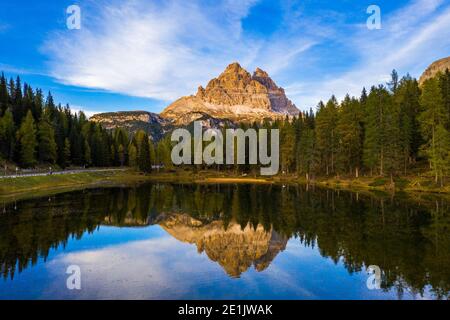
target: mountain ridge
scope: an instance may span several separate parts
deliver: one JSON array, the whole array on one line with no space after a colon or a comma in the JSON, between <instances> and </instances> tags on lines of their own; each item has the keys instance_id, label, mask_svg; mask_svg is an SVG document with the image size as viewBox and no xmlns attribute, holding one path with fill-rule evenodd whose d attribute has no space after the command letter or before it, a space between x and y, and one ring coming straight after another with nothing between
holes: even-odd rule
<instances>
[{"instance_id":1,"label":"mountain ridge","mask_svg":"<svg viewBox=\"0 0 450 320\"><path fill-rule=\"evenodd\" d=\"M224 71L217 77L210 80L206 87L199 86L195 95L181 97L172 103L159 114L143 111L124 111L103 113L94 115L90 119L101 124L107 129L113 129L117 127L122 127L131 132L143 129L155 139L161 138L157 131L166 132L175 126L186 126L197 120L203 121L207 127L219 127L225 124L246 122L247 123L262 121L266 119L271 120L298 115L300 112L292 101L288 99L283 88L279 87L264 70L257 68L252 75L238 63L234 62L226 67Z\"/></svg>"}]
</instances>

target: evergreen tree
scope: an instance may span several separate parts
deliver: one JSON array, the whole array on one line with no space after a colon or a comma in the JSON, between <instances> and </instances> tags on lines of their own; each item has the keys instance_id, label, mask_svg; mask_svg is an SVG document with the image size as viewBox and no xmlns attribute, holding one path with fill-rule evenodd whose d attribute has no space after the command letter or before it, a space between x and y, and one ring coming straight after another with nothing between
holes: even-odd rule
<instances>
[{"instance_id":1,"label":"evergreen tree","mask_svg":"<svg viewBox=\"0 0 450 320\"><path fill-rule=\"evenodd\" d=\"M48 119L44 115L41 119L38 125L39 150L39 162L54 164L57 158L57 148L55 140L54 130L50 123Z\"/></svg>"},{"instance_id":2,"label":"evergreen tree","mask_svg":"<svg viewBox=\"0 0 450 320\"><path fill-rule=\"evenodd\" d=\"M139 170L145 173L149 173L151 171L150 154L149 140L147 135L145 134L141 140L139 151L138 166Z\"/></svg>"},{"instance_id":3,"label":"evergreen tree","mask_svg":"<svg viewBox=\"0 0 450 320\"><path fill-rule=\"evenodd\" d=\"M449 162L450 142L449 132L445 127L447 113L446 113L444 101L441 90L439 86L439 81L437 77L425 81L423 85L420 101L423 110L419 117L419 119L423 135L426 140L426 142L422 149L424 153L428 158L432 170L435 177L436 183L440 182L443 186L443 176L449 167L448 160Z\"/></svg>"},{"instance_id":4,"label":"evergreen tree","mask_svg":"<svg viewBox=\"0 0 450 320\"><path fill-rule=\"evenodd\" d=\"M413 163L417 157L419 148L422 142L419 125L417 119L417 117L420 111L420 106L419 102L420 92L417 81L409 76L402 78L394 95L394 102L399 110L400 131L399 136L403 160L403 167L405 175L409 164Z\"/></svg>"},{"instance_id":5,"label":"evergreen tree","mask_svg":"<svg viewBox=\"0 0 450 320\"><path fill-rule=\"evenodd\" d=\"M70 164L70 155L71 157L70 150L70 142L68 138L67 137L64 141L64 156L63 165L64 167L68 167Z\"/></svg>"},{"instance_id":6,"label":"evergreen tree","mask_svg":"<svg viewBox=\"0 0 450 320\"><path fill-rule=\"evenodd\" d=\"M354 98L351 98L347 95L341 105L336 131L339 138L338 158L337 160L340 171L343 172L353 174L358 178L362 162L363 143L362 138L362 116L361 106L358 100Z\"/></svg>"},{"instance_id":7,"label":"evergreen tree","mask_svg":"<svg viewBox=\"0 0 450 320\"><path fill-rule=\"evenodd\" d=\"M14 83L10 89L10 90L14 92L11 94L12 104L12 110L14 118L15 123L18 127L22 122L23 117L24 118L26 114L24 112L22 100L23 100L22 92L21 83L20 77L17 77L15 83L11 80L11 83Z\"/></svg>"},{"instance_id":8,"label":"evergreen tree","mask_svg":"<svg viewBox=\"0 0 450 320\"><path fill-rule=\"evenodd\" d=\"M388 172L392 177L398 170L401 165L401 147L399 137L400 132L399 123L399 110L393 102L393 96L382 86L372 88L366 102L365 119L365 136L363 156L364 164L372 171L377 168L381 176Z\"/></svg>"},{"instance_id":9,"label":"evergreen tree","mask_svg":"<svg viewBox=\"0 0 450 320\"><path fill-rule=\"evenodd\" d=\"M91 151L90 145L89 144L87 140L84 140L84 165L89 166L92 164Z\"/></svg>"},{"instance_id":10,"label":"evergreen tree","mask_svg":"<svg viewBox=\"0 0 450 320\"><path fill-rule=\"evenodd\" d=\"M23 121L17 134L17 139L20 150L20 163L22 167L29 167L33 166L37 163L36 158L36 149L37 145L36 136L36 129L33 117L31 111L29 111Z\"/></svg>"},{"instance_id":11,"label":"evergreen tree","mask_svg":"<svg viewBox=\"0 0 450 320\"><path fill-rule=\"evenodd\" d=\"M124 166L125 162L125 150L123 145L121 144L120 143L118 150L117 150L119 161L120 166ZM150 160L150 155L149 157L149 162Z\"/></svg>"},{"instance_id":12,"label":"evergreen tree","mask_svg":"<svg viewBox=\"0 0 450 320\"><path fill-rule=\"evenodd\" d=\"M311 175L315 158L315 142L314 119L314 115L311 109L310 114L305 114L300 118L298 122L297 145L297 169L300 174L305 174L306 180L310 180Z\"/></svg>"},{"instance_id":13,"label":"evergreen tree","mask_svg":"<svg viewBox=\"0 0 450 320\"><path fill-rule=\"evenodd\" d=\"M295 162L296 135L295 132L294 124L289 121L291 120L286 119L281 127L280 134L280 143L281 169L283 173L289 173L294 166Z\"/></svg>"},{"instance_id":14,"label":"evergreen tree","mask_svg":"<svg viewBox=\"0 0 450 320\"><path fill-rule=\"evenodd\" d=\"M5 113L8 108L9 102L9 97L8 93L7 82L5 77L3 73L2 74L0 78L0 117L2 117Z\"/></svg>"},{"instance_id":15,"label":"evergreen tree","mask_svg":"<svg viewBox=\"0 0 450 320\"><path fill-rule=\"evenodd\" d=\"M13 160L14 153L15 147L15 130L13 117L12 113L8 110L6 110L4 115L0 119L0 154L4 159Z\"/></svg>"},{"instance_id":16,"label":"evergreen tree","mask_svg":"<svg viewBox=\"0 0 450 320\"><path fill-rule=\"evenodd\" d=\"M128 148L129 164L130 167L137 167L137 157L138 155L136 146L132 143L131 142Z\"/></svg>"},{"instance_id":17,"label":"evergreen tree","mask_svg":"<svg viewBox=\"0 0 450 320\"><path fill-rule=\"evenodd\" d=\"M444 104L444 108L446 112L445 122L446 122L445 126L447 130L450 130L450 71L448 68L445 73L444 73L439 77L440 81L440 86L443 100Z\"/></svg>"},{"instance_id":18,"label":"evergreen tree","mask_svg":"<svg viewBox=\"0 0 450 320\"><path fill-rule=\"evenodd\" d=\"M316 117L315 126L316 147L317 155L321 168L325 170L326 175L334 173L337 149L338 145L338 138L336 130L338 107L337 99L333 95L332 97L325 106L321 103L319 103L318 110Z\"/></svg>"}]
</instances>

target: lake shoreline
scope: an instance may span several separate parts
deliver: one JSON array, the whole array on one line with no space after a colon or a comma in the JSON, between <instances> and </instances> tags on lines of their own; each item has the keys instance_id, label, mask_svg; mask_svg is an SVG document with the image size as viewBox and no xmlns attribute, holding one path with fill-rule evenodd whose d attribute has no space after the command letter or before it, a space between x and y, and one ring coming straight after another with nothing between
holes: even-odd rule
<instances>
[{"instance_id":1,"label":"lake shoreline","mask_svg":"<svg viewBox=\"0 0 450 320\"><path fill-rule=\"evenodd\" d=\"M204 184L248 184L305 185L358 192L380 192L388 194L400 193L415 194L426 194L444 196L450 196L450 187L440 188L430 183L430 178L418 177L396 179L393 187L389 179L378 177L374 178L362 177L357 179L335 178L320 178L308 181L295 175L287 176L264 177L240 176L227 172L217 172L209 171L193 172L181 170L170 172L155 172L146 175L132 170L124 170L115 172L86 172L67 175L53 175L34 177L21 177L13 179L2 179L0 186L0 200L31 198L84 189L111 187L132 186L148 182Z\"/></svg>"}]
</instances>

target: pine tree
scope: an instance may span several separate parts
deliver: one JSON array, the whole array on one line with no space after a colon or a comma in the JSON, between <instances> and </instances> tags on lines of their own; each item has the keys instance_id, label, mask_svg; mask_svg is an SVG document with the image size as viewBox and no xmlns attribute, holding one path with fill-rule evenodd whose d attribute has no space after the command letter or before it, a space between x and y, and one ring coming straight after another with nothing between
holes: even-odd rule
<instances>
[{"instance_id":1,"label":"pine tree","mask_svg":"<svg viewBox=\"0 0 450 320\"><path fill-rule=\"evenodd\" d=\"M2 118L0 118L0 154L4 159L13 160L15 145L15 130L13 117L12 113L7 109Z\"/></svg>"},{"instance_id":2,"label":"pine tree","mask_svg":"<svg viewBox=\"0 0 450 320\"><path fill-rule=\"evenodd\" d=\"M90 166L92 163L91 153L91 149L89 144L87 140L85 138L84 143L84 157L83 155L84 165L86 166Z\"/></svg>"},{"instance_id":3,"label":"pine tree","mask_svg":"<svg viewBox=\"0 0 450 320\"><path fill-rule=\"evenodd\" d=\"M395 94L398 88L399 84L399 77L397 71L394 69L391 74L391 80L388 84L389 88L391 91L391 92Z\"/></svg>"},{"instance_id":4,"label":"pine tree","mask_svg":"<svg viewBox=\"0 0 450 320\"><path fill-rule=\"evenodd\" d=\"M314 115L311 109L310 114L305 114L300 118L298 122L297 145L297 169L300 174L305 174L306 180L310 180L311 175L315 158L315 143L314 120Z\"/></svg>"},{"instance_id":5,"label":"pine tree","mask_svg":"<svg viewBox=\"0 0 450 320\"><path fill-rule=\"evenodd\" d=\"M23 121L17 134L17 139L20 150L20 163L22 167L29 167L33 166L37 163L36 158L36 149L37 145L36 136L36 129L33 117L31 111L29 111Z\"/></svg>"},{"instance_id":6,"label":"pine tree","mask_svg":"<svg viewBox=\"0 0 450 320\"><path fill-rule=\"evenodd\" d=\"M419 119L423 135L426 140L426 142L422 149L424 153L428 158L432 171L435 176L436 183L440 182L443 186L443 176L449 167L448 160L450 149L450 143L449 132L445 127L447 113L446 113L444 101L441 90L439 86L439 81L437 77L425 81L423 85L420 101L423 111L420 115Z\"/></svg>"},{"instance_id":7,"label":"pine tree","mask_svg":"<svg viewBox=\"0 0 450 320\"><path fill-rule=\"evenodd\" d=\"M128 148L129 164L130 167L137 167L137 150L136 146L132 143L131 142Z\"/></svg>"},{"instance_id":8,"label":"pine tree","mask_svg":"<svg viewBox=\"0 0 450 320\"><path fill-rule=\"evenodd\" d=\"M316 124L315 130L317 156L322 170L324 170L327 176L335 171L335 165L338 142L338 138L336 130L337 118L338 104L336 98L333 96L327 103L325 106L321 103L319 104L315 122Z\"/></svg>"},{"instance_id":9,"label":"pine tree","mask_svg":"<svg viewBox=\"0 0 450 320\"><path fill-rule=\"evenodd\" d=\"M7 82L5 77L3 73L2 74L0 78L0 117L2 117L5 113L8 107L9 103L9 98L7 86Z\"/></svg>"},{"instance_id":10,"label":"pine tree","mask_svg":"<svg viewBox=\"0 0 450 320\"><path fill-rule=\"evenodd\" d=\"M145 173L149 173L151 170L150 157L150 153L149 140L147 135L145 134L142 140L141 139L141 144L139 150L138 166L139 170Z\"/></svg>"},{"instance_id":11,"label":"pine tree","mask_svg":"<svg viewBox=\"0 0 450 320\"><path fill-rule=\"evenodd\" d=\"M121 144L120 144L117 151L118 155L118 159L120 166L124 166L125 162L125 150L123 145Z\"/></svg>"},{"instance_id":12,"label":"pine tree","mask_svg":"<svg viewBox=\"0 0 450 320\"><path fill-rule=\"evenodd\" d=\"M417 119L420 108L419 100L420 92L417 81L409 76L402 78L394 95L394 102L399 110L400 131L399 136L403 161L403 167L405 175L408 165L415 161L417 157L419 148L422 142L419 125Z\"/></svg>"},{"instance_id":13,"label":"pine tree","mask_svg":"<svg viewBox=\"0 0 450 320\"><path fill-rule=\"evenodd\" d=\"M336 131L339 138L338 156L337 160L340 171L352 174L354 173L355 177L358 177L362 162L363 143L362 138L362 116L361 106L358 100L354 98L351 98L347 95L341 105Z\"/></svg>"},{"instance_id":14,"label":"pine tree","mask_svg":"<svg viewBox=\"0 0 450 320\"><path fill-rule=\"evenodd\" d=\"M70 142L68 138L66 138L64 142L63 162L63 167L67 167L70 165L71 161L71 149Z\"/></svg>"},{"instance_id":15,"label":"pine tree","mask_svg":"<svg viewBox=\"0 0 450 320\"><path fill-rule=\"evenodd\" d=\"M49 121L44 115L40 121L38 127L39 149L39 162L54 164L57 158L57 148L55 140L54 130Z\"/></svg>"},{"instance_id":16,"label":"pine tree","mask_svg":"<svg viewBox=\"0 0 450 320\"><path fill-rule=\"evenodd\" d=\"M12 111L14 118L15 123L18 127L22 122L22 120L26 115L24 112L22 100L23 100L21 82L20 77L18 77L17 76L15 84L12 80L11 83L14 83L14 85L9 89L14 92L11 94L12 104Z\"/></svg>"},{"instance_id":17,"label":"pine tree","mask_svg":"<svg viewBox=\"0 0 450 320\"><path fill-rule=\"evenodd\" d=\"M446 112L446 120L445 118L446 123L445 126L447 130L450 130L450 71L448 68L440 77L440 86L443 100L444 104L444 108Z\"/></svg>"},{"instance_id":18,"label":"pine tree","mask_svg":"<svg viewBox=\"0 0 450 320\"><path fill-rule=\"evenodd\" d=\"M295 149L296 145L295 134L295 129L293 124L287 117L281 127L280 134L280 143L281 169L283 173L289 173L294 166L295 162Z\"/></svg>"},{"instance_id":19,"label":"pine tree","mask_svg":"<svg viewBox=\"0 0 450 320\"><path fill-rule=\"evenodd\" d=\"M399 138L400 130L399 112L398 108L393 102L393 96L382 86L376 87L372 87L371 91L367 99L365 110L365 136L363 157L365 166L373 172L373 169L378 169L380 175L383 175L388 172L392 177L398 171L402 161L401 154L401 146Z\"/></svg>"}]
</instances>

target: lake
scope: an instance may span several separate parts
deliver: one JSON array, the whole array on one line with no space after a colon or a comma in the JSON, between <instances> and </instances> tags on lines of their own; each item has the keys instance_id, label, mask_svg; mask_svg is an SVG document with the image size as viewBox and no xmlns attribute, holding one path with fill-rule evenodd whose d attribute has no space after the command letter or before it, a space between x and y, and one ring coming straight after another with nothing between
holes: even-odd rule
<instances>
[{"instance_id":1,"label":"lake","mask_svg":"<svg viewBox=\"0 0 450 320\"><path fill-rule=\"evenodd\" d=\"M431 195L414 198L403 196L372 195L299 186L255 185L203 185L147 184L138 187L95 189L66 193L37 199L0 203L0 299L447 299L450 291L450 203ZM81 290L68 288L67 282L75 266ZM374 265L382 273L374 275L367 269Z\"/></svg>"}]
</instances>

